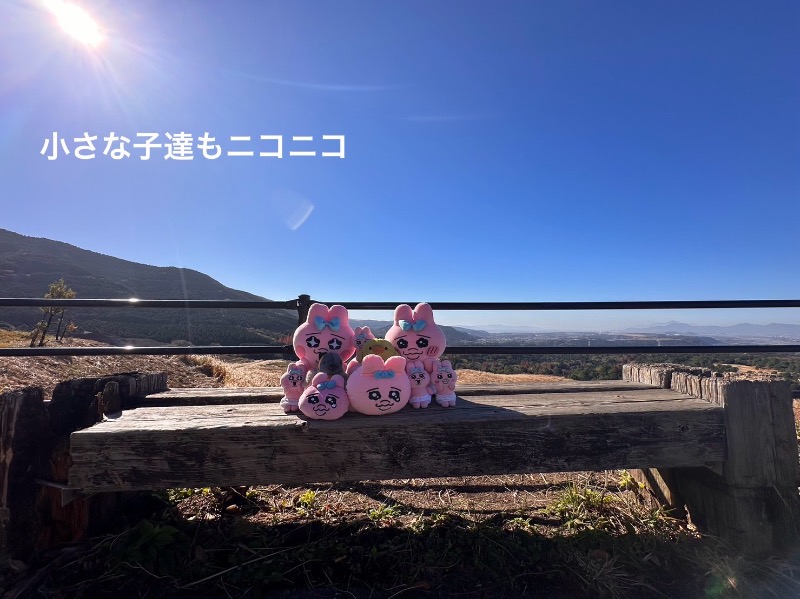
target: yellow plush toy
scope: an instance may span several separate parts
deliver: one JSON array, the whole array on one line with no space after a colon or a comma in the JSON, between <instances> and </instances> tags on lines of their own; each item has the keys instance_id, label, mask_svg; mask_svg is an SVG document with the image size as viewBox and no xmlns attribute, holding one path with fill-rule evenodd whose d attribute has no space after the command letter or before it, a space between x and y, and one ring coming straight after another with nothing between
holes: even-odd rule
<instances>
[{"instance_id":1,"label":"yellow plush toy","mask_svg":"<svg viewBox=\"0 0 800 599\"><path fill-rule=\"evenodd\" d=\"M356 357L360 364L366 355L370 355L373 354L382 357L384 361L393 356L399 355L393 345L388 340L376 338L377 339L369 339L358 349Z\"/></svg>"},{"instance_id":2,"label":"yellow plush toy","mask_svg":"<svg viewBox=\"0 0 800 599\"><path fill-rule=\"evenodd\" d=\"M386 339L366 339L363 344L358 348L356 356L346 365L346 373L349 377L356 369L360 367L364 357L368 355L377 355L384 359L384 363L388 358L399 355L396 350Z\"/></svg>"}]
</instances>

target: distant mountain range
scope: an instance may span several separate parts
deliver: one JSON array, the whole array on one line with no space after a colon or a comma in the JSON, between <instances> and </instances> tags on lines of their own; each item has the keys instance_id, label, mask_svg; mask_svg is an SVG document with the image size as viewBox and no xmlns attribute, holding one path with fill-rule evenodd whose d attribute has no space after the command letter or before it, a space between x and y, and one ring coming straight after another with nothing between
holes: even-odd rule
<instances>
[{"instance_id":1,"label":"distant mountain range","mask_svg":"<svg viewBox=\"0 0 800 599\"><path fill-rule=\"evenodd\" d=\"M448 345L458 345L476 341L479 338L466 329L459 327L453 327L442 325L438 325L444 332ZM350 323L352 327L361 327L368 326L370 330L376 337L383 338L393 323L392 321L368 320L351 319Z\"/></svg>"},{"instance_id":2,"label":"distant mountain range","mask_svg":"<svg viewBox=\"0 0 800 599\"><path fill-rule=\"evenodd\" d=\"M61 278L82 298L205 299L258 301L266 298L229 288L203 273L186 268L149 266L82 249L62 242L25 236L0 228L0 297L43 297L51 283ZM283 344L296 327L296 312L285 310L75 308L66 312L86 336L116 344L142 344L184 342L198 345ZM701 326L673 321L652 326L627 328L624 332L654 334L676 334L721 337L786 337L800 340L800 324L740 324L729 326ZM481 327L442 327L450 345L471 344L481 338L488 339L502 333L539 334L556 331L530 326L485 325ZM0 328L14 327L31 330L42 315L37 308L0 308ZM376 336L384 336L392 322L386 321L353 319L352 326L370 326Z\"/></svg>"},{"instance_id":3,"label":"distant mountain range","mask_svg":"<svg viewBox=\"0 0 800 599\"><path fill-rule=\"evenodd\" d=\"M78 298L203 299L256 301L266 299L259 296L227 287L203 273L186 268L149 266L82 249L62 242L25 236L0 228L0 297L43 297L51 283L63 277L68 286L76 291ZM88 331L95 338L114 343L135 340L165 343L181 340L198 345L217 343L222 345L279 343L282 336L289 334L297 327L297 313L286 310L264 310L112 308L75 308L67 311L67 316L73 317L79 331ZM31 329L42 316L37 308L0 308L0 325Z\"/></svg>"},{"instance_id":4,"label":"distant mountain range","mask_svg":"<svg viewBox=\"0 0 800 599\"><path fill-rule=\"evenodd\" d=\"M800 325L779 323L761 324L742 323L728 326L707 326L693 325L675 321L671 321L666 323L647 327L633 327L624 330L628 332L651 333L672 333L736 337L783 337L800 338Z\"/></svg>"}]
</instances>

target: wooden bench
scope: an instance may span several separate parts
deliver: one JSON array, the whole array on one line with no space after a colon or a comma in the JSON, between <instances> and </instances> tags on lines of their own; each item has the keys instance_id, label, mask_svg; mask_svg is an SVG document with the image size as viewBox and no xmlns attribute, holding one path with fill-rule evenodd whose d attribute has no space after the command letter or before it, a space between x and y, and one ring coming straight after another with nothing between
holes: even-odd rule
<instances>
[{"instance_id":1,"label":"wooden bench","mask_svg":"<svg viewBox=\"0 0 800 599\"><path fill-rule=\"evenodd\" d=\"M350 414L337 421L317 421L283 413L278 404L280 388L157 390L165 385L148 380L135 383L105 379L66 388L46 406L50 420L61 423L59 439L33 452L6 459L15 439L14 426L35 421L37 400L3 397L3 512L9 553L40 548L47 542L20 544L20 519L19 488L36 483L53 520L88 513L91 497L119 497L120 492L177 487L257 485L540 472L629 469L652 490L654 499L681 511L685 506L700 531L719 536L744 552L761 553L786 550L799 540L794 519L799 515L797 447L788 385L782 382L754 382L723 379L697 369L627 365L624 380L506 385L460 385L457 408L408 409L384 418ZM38 474L36 482L8 475L27 459ZM73 536L90 523L87 515L71 528Z\"/></svg>"}]
</instances>

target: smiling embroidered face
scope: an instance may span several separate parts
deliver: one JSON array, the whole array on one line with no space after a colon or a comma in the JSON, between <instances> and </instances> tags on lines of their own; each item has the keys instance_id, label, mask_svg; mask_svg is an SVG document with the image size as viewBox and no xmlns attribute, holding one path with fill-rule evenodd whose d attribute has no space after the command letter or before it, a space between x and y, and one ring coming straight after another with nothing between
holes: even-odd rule
<instances>
[{"instance_id":1,"label":"smiling embroidered face","mask_svg":"<svg viewBox=\"0 0 800 599\"><path fill-rule=\"evenodd\" d=\"M394 323L387 333L386 338L396 349L401 356L413 361L423 359L437 359L444 353L446 346L446 339L444 334L434 321L432 309L428 303L420 303L412 310L406 303L395 308Z\"/></svg>"},{"instance_id":2,"label":"smiling embroidered face","mask_svg":"<svg viewBox=\"0 0 800 599\"><path fill-rule=\"evenodd\" d=\"M350 403L348 395L344 387L344 378L338 374L331 377L324 373L318 373L313 379L311 384L299 399L299 410L308 417L314 419L333 420L342 417L349 409Z\"/></svg>"}]
</instances>

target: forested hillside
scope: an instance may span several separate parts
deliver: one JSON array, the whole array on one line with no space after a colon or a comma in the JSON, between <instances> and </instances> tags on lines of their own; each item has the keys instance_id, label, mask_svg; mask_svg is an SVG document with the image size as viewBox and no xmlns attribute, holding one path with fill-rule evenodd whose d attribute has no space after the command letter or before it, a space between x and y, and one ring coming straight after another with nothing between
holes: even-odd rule
<instances>
[{"instance_id":1,"label":"forested hillside","mask_svg":"<svg viewBox=\"0 0 800 599\"><path fill-rule=\"evenodd\" d=\"M24 236L0 228L0 297L42 297L52 282L63 278L68 286L76 291L79 298L200 299L264 300L259 296L226 287L207 275L190 269L144 265L85 250L62 242ZM87 331L101 337L127 339L150 339L165 343L181 340L197 344L254 344L273 343L296 327L296 313L284 310L235 310L215 309L193 310L169 309L99 309L79 308L68 311L81 332ZM41 316L39 309L0 309L0 325L32 329Z\"/></svg>"}]
</instances>

